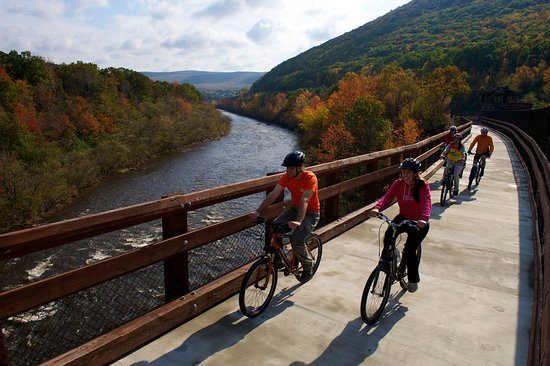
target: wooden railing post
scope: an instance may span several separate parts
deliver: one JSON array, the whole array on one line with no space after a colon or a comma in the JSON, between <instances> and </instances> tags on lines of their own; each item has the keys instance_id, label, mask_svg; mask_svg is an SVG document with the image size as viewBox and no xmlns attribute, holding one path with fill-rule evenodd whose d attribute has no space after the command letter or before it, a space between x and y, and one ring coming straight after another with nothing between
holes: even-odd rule
<instances>
[{"instance_id":1,"label":"wooden railing post","mask_svg":"<svg viewBox=\"0 0 550 366\"><path fill-rule=\"evenodd\" d=\"M265 228L265 244L267 247L270 243L271 239L271 234L268 227L266 221ZM274 200L273 204L279 203L284 201L284 191ZM275 175L281 173L279 172L271 172L266 174L266 176L270 176ZM271 188L265 191L266 196L270 193L273 188L272 186Z\"/></svg>"},{"instance_id":2,"label":"wooden railing post","mask_svg":"<svg viewBox=\"0 0 550 366\"><path fill-rule=\"evenodd\" d=\"M1 327L0 330L0 366L8 366L7 352L6 352L3 334Z\"/></svg>"},{"instance_id":3,"label":"wooden railing post","mask_svg":"<svg viewBox=\"0 0 550 366\"><path fill-rule=\"evenodd\" d=\"M365 206L371 203L377 198L378 194L378 189L372 189L376 187L376 183L372 183L370 184L369 184L365 187L364 192L363 202ZM370 160L366 165L366 170L365 174L378 170L378 164L379 160Z\"/></svg>"},{"instance_id":4,"label":"wooden railing post","mask_svg":"<svg viewBox=\"0 0 550 366\"><path fill-rule=\"evenodd\" d=\"M324 215L325 213L324 223L329 223L335 221L339 216L339 209L340 195L337 195L331 198L330 198L325 201L325 206ZM327 185L330 186L334 185L340 182L342 173L340 169L339 171L335 171L327 176Z\"/></svg>"},{"instance_id":5,"label":"wooden railing post","mask_svg":"<svg viewBox=\"0 0 550 366\"><path fill-rule=\"evenodd\" d=\"M164 260L164 267L165 301L168 302L184 295L189 292L190 288L189 283L189 278L188 251L177 256ZM181 213L162 218L163 240L188 232L187 210L182 209Z\"/></svg>"}]
</instances>

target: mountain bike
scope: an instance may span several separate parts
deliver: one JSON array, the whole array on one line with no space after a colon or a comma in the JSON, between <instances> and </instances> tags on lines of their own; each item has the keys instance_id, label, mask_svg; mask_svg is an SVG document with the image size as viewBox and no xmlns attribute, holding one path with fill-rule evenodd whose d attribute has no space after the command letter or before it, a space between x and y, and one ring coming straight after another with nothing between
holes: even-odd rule
<instances>
[{"instance_id":1,"label":"mountain bike","mask_svg":"<svg viewBox=\"0 0 550 366\"><path fill-rule=\"evenodd\" d=\"M239 306L243 314L249 317L256 317L266 309L274 294L277 283L279 270L286 276L293 274L299 282L304 283L310 280L318 269L322 255L322 243L319 237L315 234L311 234L307 241L307 248L308 254L313 261L312 276L304 280L301 275L303 270L300 263L292 250L290 242L292 231L287 224L277 224L271 221L267 221L267 226L271 233L271 241L264 247L264 251L255 261L245 275L242 282L239 294Z\"/></svg>"},{"instance_id":2,"label":"mountain bike","mask_svg":"<svg viewBox=\"0 0 550 366\"><path fill-rule=\"evenodd\" d=\"M444 206L447 200L448 199L452 198L453 191L454 185L454 166L447 171L447 172L444 178L441 183L442 185L441 189L440 202L440 206ZM447 159L445 158L441 158L445 161L444 166L445 167L447 163Z\"/></svg>"},{"instance_id":3,"label":"mountain bike","mask_svg":"<svg viewBox=\"0 0 550 366\"><path fill-rule=\"evenodd\" d=\"M485 166L486 162L486 158L488 157L488 154L482 154L484 155L479 155L477 159L474 156L474 161L469 176L468 190L470 190L473 182L475 181L476 186L478 186L484 173ZM474 153L469 153L472 154Z\"/></svg>"},{"instance_id":4,"label":"mountain bike","mask_svg":"<svg viewBox=\"0 0 550 366\"><path fill-rule=\"evenodd\" d=\"M381 315L387 303L390 293L391 286L398 281L402 289L408 289L407 268L405 263L402 259L400 250L398 247L401 240L401 234L405 232L409 227L414 230L418 230L415 220L405 220L398 224L395 223L382 213L378 213L374 216L384 221L392 228L392 234L390 244L387 249L391 259L389 263L381 257L377 265L370 275L365 285L361 300L360 310L363 321L367 324L372 324L376 322ZM420 262L421 254L421 245L419 245L417 251L418 262ZM379 246L380 244L381 232L379 232Z\"/></svg>"},{"instance_id":5,"label":"mountain bike","mask_svg":"<svg viewBox=\"0 0 550 366\"><path fill-rule=\"evenodd\" d=\"M455 164L450 168L442 181L442 188L440 198L440 206L444 206L447 200L453 197L454 193L458 189L455 189L454 176L454 172ZM460 179L466 166L466 161L462 160L457 161L462 163L461 171L459 177ZM442 158L445 162L444 167L447 163L447 158Z\"/></svg>"}]
</instances>

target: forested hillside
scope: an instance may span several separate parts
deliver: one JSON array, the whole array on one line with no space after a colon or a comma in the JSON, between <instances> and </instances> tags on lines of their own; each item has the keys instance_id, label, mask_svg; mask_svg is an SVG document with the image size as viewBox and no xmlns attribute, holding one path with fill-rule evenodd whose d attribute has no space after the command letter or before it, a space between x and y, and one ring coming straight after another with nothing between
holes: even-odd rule
<instances>
[{"instance_id":1,"label":"forested hillside","mask_svg":"<svg viewBox=\"0 0 550 366\"><path fill-rule=\"evenodd\" d=\"M377 71L391 64L423 73L430 72L439 67L455 65L468 75L468 80L474 92L507 85L526 96L531 92L530 101L542 100L542 75L550 60L550 39L549 35L550 3L546 0L415 0L373 21L284 62L267 73L251 87L251 92L288 92L302 88L330 88L348 72Z\"/></svg>"},{"instance_id":2,"label":"forested hillside","mask_svg":"<svg viewBox=\"0 0 550 366\"><path fill-rule=\"evenodd\" d=\"M135 167L159 153L180 148L198 142L221 137L229 131L229 121L209 104L202 102L198 91L193 85L153 81L139 72L118 68L99 69L95 64L78 62L70 64L55 65L29 53L12 51L8 54L0 52L0 232L28 224L57 208L100 179L121 170Z\"/></svg>"},{"instance_id":3,"label":"forested hillside","mask_svg":"<svg viewBox=\"0 0 550 366\"><path fill-rule=\"evenodd\" d=\"M537 0L415 0L377 19L280 64L236 97L220 101L221 108L291 127L300 132L302 148L309 150L316 163L412 142L445 129L450 125L454 114L478 114L480 93L506 86L519 94L523 102L530 103L536 108L550 104L550 39L549 34L550 2Z\"/></svg>"}]
</instances>

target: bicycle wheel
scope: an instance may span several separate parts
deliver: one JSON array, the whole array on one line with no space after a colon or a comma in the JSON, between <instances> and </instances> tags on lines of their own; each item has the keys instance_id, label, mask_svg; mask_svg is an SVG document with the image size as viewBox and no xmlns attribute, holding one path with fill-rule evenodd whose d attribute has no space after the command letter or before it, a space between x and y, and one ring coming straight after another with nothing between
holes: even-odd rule
<instances>
[{"instance_id":1,"label":"bicycle wheel","mask_svg":"<svg viewBox=\"0 0 550 366\"><path fill-rule=\"evenodd\" d=\"M478 165L476 164L474 164L470 172L468 186L468 190L470 190L473 182L475 180L477 186L478 169Z\"/></svg>"},{"instance_id":2,"label":"bicycle wheel","mask_svg":"<svg viewBox=\"0 0 550 366\"><path fill-rule=\"evenodd\" d=\"M475 181L477 186L478 185L479 185L480 180L481 181L483 169L480 169L479 174L477 174Z\"/></svg>"},{"instance_id":3,"label":"bicycle wheel","mask_svg":"<svg viewBox=\"0 0 550 366\"><path fill-rule=\"evenodd\" d=\"M302 280L300 275L296 278L302 283L308 282L313 276L316 272L319 266L322 256L322 243L319 237L313 234L310 238L307 243L307 248L308 254L313 261L312 274L310 278L306 280Z\"/></svg>"},{"instance_id":4,"label":"bicycle wheel","mask_svg":"<svg viewBox=\"0 0 550 366\"><path fill-rule=\"evenodd\" d=\"M447 199L447 194L449 191L449 185L447 181L447 178L445 178L442 187L440 199L440 205L444 207Z\"/></svg>"},{"instance_id":5,"label":"bicycle wheel","mask_svg":"<svg viewBox=\"0 0 550 366\"><path fill-rule=\"evenodd\" d=\"M408 273L406 265L402 259L400 264L399 265L398 269L398 273L401 273L401 276L398 275L398 277L399 283L402 289L407 290L408 288L408 279L407 275ZM421 245L419 245L417 249L417 253L418 265L420 265L421 255Z\"/></svg>"},{"instance_id":6,"label":"bicycle wheel","mask_svg":"<svg viewBox=\"0 0 550 366\"><path fill-rule=\"evenodd\" d=\"M239 306L243 314L249 317L255 317L264 311L273 297L277 282L277 271L272 268L271 273L268 272L269 262L269 258L263 256L253 264L245 275L239 293Z\"/></svg>"},{"instance_id":7,"label":"bicycle wheel","mask_svg":"<svg viewBox=\"0 0 550 366\"><path fill-rule=\"evenodd\" d=\"M391 280L387 273L383 271L381 271L379 266L377 266L370 275L367 281L362 294L360 311L363 321L367 324L371 324L375 323L382 313L389 297L391 284Z\"/></svg>"}]
</instances>

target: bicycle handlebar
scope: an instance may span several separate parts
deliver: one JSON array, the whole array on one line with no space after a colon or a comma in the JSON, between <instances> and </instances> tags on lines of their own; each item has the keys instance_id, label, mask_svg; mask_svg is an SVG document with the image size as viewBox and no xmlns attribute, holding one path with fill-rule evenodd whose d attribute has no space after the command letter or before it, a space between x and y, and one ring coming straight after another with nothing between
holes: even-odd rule
<instances>
[{"instance_id":1,"label":"bicycle handlebar","mask_svg":"<svg viewBox=\"0 0 550 366\"><path fill-rule=\"evenodd\" d=\"M408 219L396 224L388 217L384 214L380 212L379 212L374 216L376 217L383 220L384 221L389 225L393 226L394 228L398 228L404 226L409 226L418 229L416 220L408 220Z\"/></svg>"}]
</instances>

